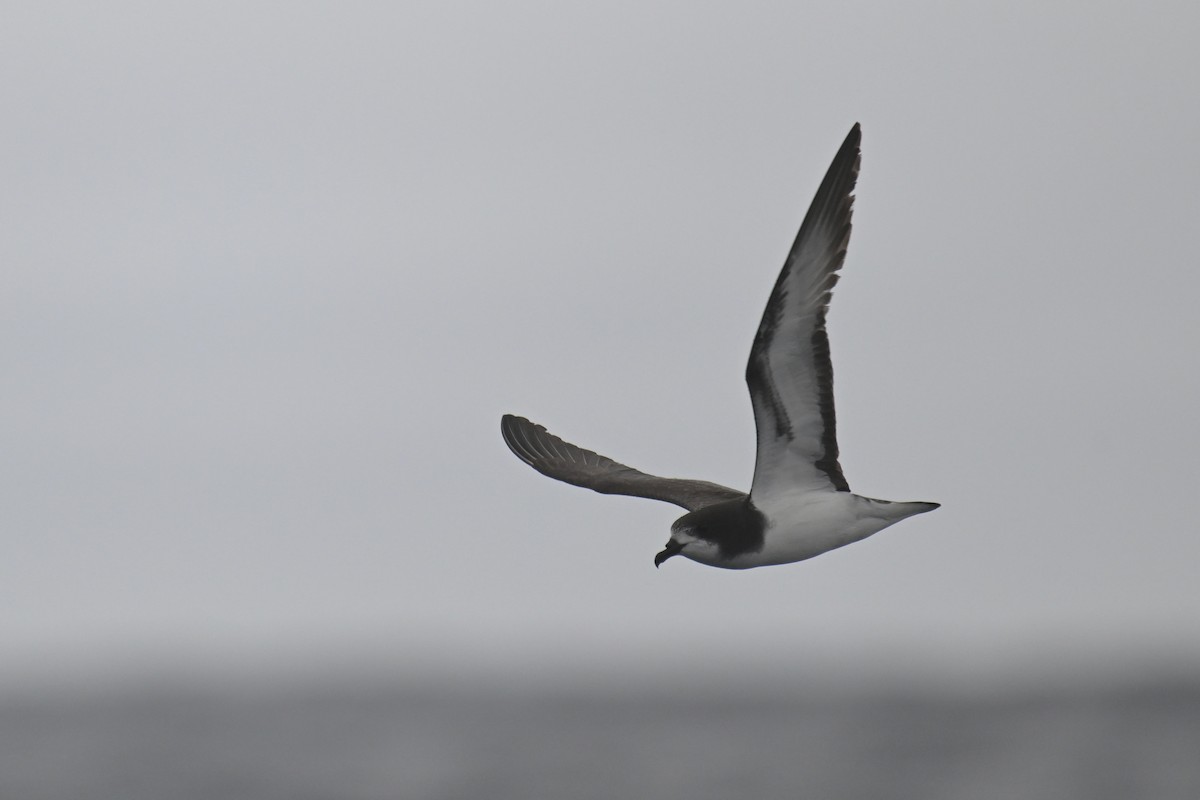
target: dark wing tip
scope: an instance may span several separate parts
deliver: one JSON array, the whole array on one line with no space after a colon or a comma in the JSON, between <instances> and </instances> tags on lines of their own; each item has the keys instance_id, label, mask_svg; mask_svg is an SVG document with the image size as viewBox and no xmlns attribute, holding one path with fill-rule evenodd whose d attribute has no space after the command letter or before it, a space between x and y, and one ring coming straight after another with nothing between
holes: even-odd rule
<instances>
[{"instance_id":1,"label":"dark wing tip","mask_svg":"<svg viewBox=\"0 0 1200 800\"><path fill-rule=\"evenodd\" d=\"M504 414L501 419L501 434L507 442L511 434L521 423L530 424L530 420L511 414Z\"/></svg>"},{"instance_id":2,"label":"dark wing tip","mask_svg":"<svg viewBox=\"0 0 1200 800\"><path fill-rule=\"evenodd\" d=\"M543 426L516 415L504 414L501 421L501 433L510 450L520 459L537 470L557 479L573 482L573 478L564 476L563 470L573 473L586 472L599 467L601 471L612 467L622 467L606 457L571 444L552 434Z\"/></svg>"},{"instance_id":3,"label":"dark wing tip","mask_svg":"<svg viewBox=\"0 0 1200 800\"><path fill-rule=\"evenodd\" d=\"M860 124L856 122L849 131L838 150L831 164L830 172L835 174L841 171L838 165L842 165L848 162L854 162L854 172L857 173L858 162L861 157L861 143L862 137Z\"/></svg>"},{"instance_id":4,"label":"dark wing tip","mask_svg":"<svg viewBox=\"0 0 1200 800\"><path fill-rule=\"evenodd\" d=\"M853 191L854 180L857 176L861 159L861 126L856 122L848 133L832 163L830 171L834 173L842 171L839 169L835 169L833 165L852 164L851 171L853 176L848 190Z\"/></svg>"},{"instance_id":5,"label":"dark wing tip","mask_svg":"<svg viewBox=\"0 0 1200 800\"><path fill-rule=\"evenodd\" d=\"M511 451L524 462L533 466L555 456L551 455L542 436L549 435L545 428L523 417L507 414L502 417L501 432L505 442Z\"/></svg>"},{"instance_id":6,"label":"dark wing tip","mask_svg":"<svg viewBox=\"0 0 1200 800\"><path fill-rule=\"evenodd\" d=\"M529 428L536 428L535 424L524 418L509 414L504 414L501 421L501 433L506 444L513 453L524 462L532 464L538 459L538 455L531 445L529 436L527 432Z\"/></svg>"},{"instance_id":7,"label":"dark wing tip","mask_svg":"<svg viewBox=\"0 0 1200 800\"><path fill-rule=\"evenodd\" d=\"M860 149L861 145L861 126L857 121L849 131L840 150L844 151L849 148Z\"/></svg>"},{"instance_id":8,"label":"dark wing tip","mask_svg":"<svg viewBox=\"0 0 1200 800\"><path fill-rule=\"evenodd\" d=\"M525 429L545 429L540 426L523 417L511 414L503 414L501 421L501 433L507 441L511 435L520 430Z\"/></svg>"}]
</instances>

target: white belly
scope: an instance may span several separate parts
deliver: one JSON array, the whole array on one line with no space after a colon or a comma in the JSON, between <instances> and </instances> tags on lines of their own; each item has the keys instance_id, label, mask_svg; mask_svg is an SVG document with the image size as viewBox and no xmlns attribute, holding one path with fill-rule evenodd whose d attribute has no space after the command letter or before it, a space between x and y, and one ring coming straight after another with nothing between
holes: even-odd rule
<instances>
[{"instance_id":1,"label":"white belly","mask_svg":"<svg viewBox=\"0 0 1200 800\"><path fill-rule=\"evenodd\" d=\"M737 569L802 561L865 538L918 511L907 507L908 503L893 503L871 500L849 492L830 492L798 494L768 508L760 508L768 519L762 550L739 556L720 566Z\"/></svg>"},{"instance_id":2,"label":"white belly","mask_svg":"<svg viewBox=\"0 0 1200 800\"><path fill-rule=\"evenodd\" d=\"M771 499L770 504L753 506L762 515L761 547L742 551L731 558L722 553L718 537L692 534L686 523L691 514L680 519L672 529L672 541L678 540L682 546L680 554L696 562L727 569L742 569L801 561L863 539L905 518L937 508L936 503L889 502L831 490L827 492L800 492Z\"/></svg>"}]
</instances>

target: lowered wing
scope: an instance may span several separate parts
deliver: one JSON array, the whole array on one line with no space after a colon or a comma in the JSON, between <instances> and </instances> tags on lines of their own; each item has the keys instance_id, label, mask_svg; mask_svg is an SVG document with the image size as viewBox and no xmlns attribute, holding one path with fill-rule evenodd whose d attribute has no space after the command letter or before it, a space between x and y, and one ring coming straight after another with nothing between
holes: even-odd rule
<instances>
[{"instance_id":1,"label":"lowered wing","mask_svg":"<svg viewBox=\"0 0 1200 800\"><path fill-rule=\"evenodd\" d=\"M504 415L501 424L501 433L507 445L518 458L548 477L605 494L618 494L664 501L680 506L690 511L715 503L747 497L745 493L716 484L697 480L663 478L646 474L591 451L577 447L548 432L544 427L521 417Z\"/></svg>"}]
</instances>

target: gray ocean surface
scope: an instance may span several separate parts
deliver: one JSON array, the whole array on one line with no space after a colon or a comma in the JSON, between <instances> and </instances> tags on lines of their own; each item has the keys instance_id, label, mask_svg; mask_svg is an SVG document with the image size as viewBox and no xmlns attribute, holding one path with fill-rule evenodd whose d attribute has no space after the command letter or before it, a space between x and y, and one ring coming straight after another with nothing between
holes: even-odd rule
<instances>
[{"instance_id":1,"label":"gray ocean surface","mask_svg":"<svg viewBox=\"0 0 1200 800\"><path fill-rule=\"evenodd\" d=\"M1076 689L1052 688L999 692L792 689L744 693L643 688L515 689L495 686L364 682L348 681L308 685L168 688L38 692L0 698L0 796L6 800L135 800L239 798L246 800L423 800L535 798L921 798L1200 799L1200 681L1158 681Z\"/></svg>"}]
</instances>

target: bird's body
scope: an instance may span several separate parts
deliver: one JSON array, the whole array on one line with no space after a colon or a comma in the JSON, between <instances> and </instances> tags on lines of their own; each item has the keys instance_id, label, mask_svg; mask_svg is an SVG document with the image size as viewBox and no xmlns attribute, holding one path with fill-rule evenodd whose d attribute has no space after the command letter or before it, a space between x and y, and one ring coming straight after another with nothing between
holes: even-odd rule
<instances>
[{"instance_id":1,"label":"bird's body","mask_svg":"<svg viewBox=\"0 0 1200 800\"><path fill-rule=\"evenodd\" d=\"M752 347L746 374L756 421L758 445L754 477L750 494L707 482L648 475L566 442L523 418L505 414L501 431L511 450L526 463L550 477L603 493L629 495L671 502L690 511L673 524L669 543L655 558L656 565L677 554L706 565L734 569L798 562L865 538L902 519L938 508L938 503L878 501L851 493L838 460L831 367L825 321L829 300L845 256L859 156L860 130L855 124L832 163L812 203L770 297Z\"/></svg>"},{"instance_id":2,"label":"bird's body","mask_svg":"<svg viewBox=\"0 0 1200 800\"><path fill-rule=\"evenodd\" d=\"M718 503L684 515L672 527L672 540L683 545L680 554L700 563L730 569L741 569L798 562L863 539L902 519L938 507L930 503L894 503L867 498L848 492L802 492L767 510L756 508L749 498Z\"/></svg>"}]
</instances>

